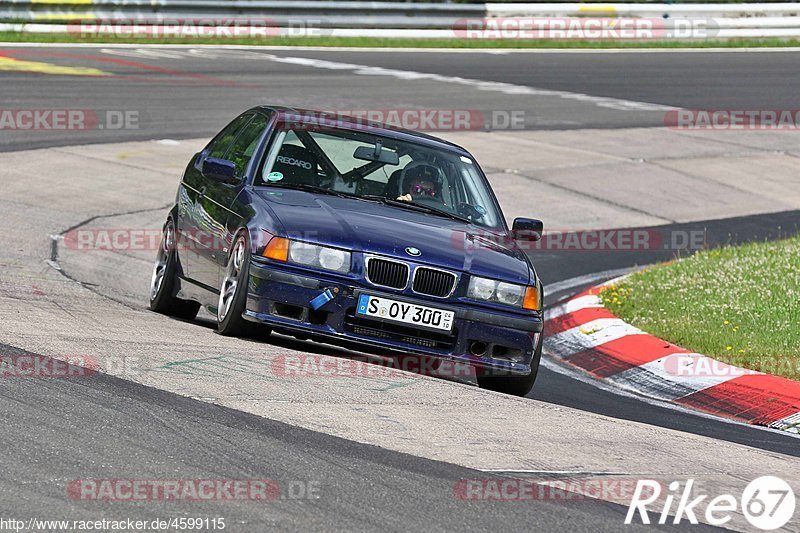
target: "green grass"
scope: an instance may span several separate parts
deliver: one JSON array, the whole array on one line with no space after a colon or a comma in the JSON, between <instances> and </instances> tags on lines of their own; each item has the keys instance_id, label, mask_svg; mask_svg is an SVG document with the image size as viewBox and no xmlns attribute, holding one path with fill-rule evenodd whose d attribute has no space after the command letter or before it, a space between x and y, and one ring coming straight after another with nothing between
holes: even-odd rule
<instances>
[{"instance_id":1,"label":"green grass","mask_svg":"<svg viewBox=\"0 0 800 533\"><path fill-rule=\"evenodd\" d=\"M370 48L386 48L390 47L421 48L529 49L533 48L554 49L657 48L697 48L780 47L800 47L800 39L739 39L712 41L592 41L528 40L430 39L373 38L365 37L279 37L257 38L119 38L115 37L97 38L77 38L69 34L48 34L13 32L0 32L0 42L119 44L124 43L149 44L213 44L279 46L361 47Z\"/></svg>"},{"instance_id":2,"label":"green grass","mask_svg":"<svg viewBox=\"0 0 800 533\"><path fill-rule=\"evenodd\" d=\"M605 305L616 315L640 329L683 347L738 366L800 380L800 239L800 235L785 240L747 244L702 251L691 257L641 271L604 290L601 296Z\"/></svg>"}]
</instances>

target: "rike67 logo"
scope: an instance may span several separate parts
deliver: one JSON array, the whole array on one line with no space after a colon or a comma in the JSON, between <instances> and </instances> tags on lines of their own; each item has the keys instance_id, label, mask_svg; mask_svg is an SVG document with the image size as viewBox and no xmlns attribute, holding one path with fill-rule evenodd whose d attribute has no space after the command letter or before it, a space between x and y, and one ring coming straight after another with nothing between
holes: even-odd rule
<instances>
[{"instance_id":1,"label":"rike67 logo","mask_svg":"<svg viewBox=\"0 0 800 533\"><path fill-rule=\"evenodd\" d=\"M679 524L685 519L692 524L699 524L700 508L704 507L704 522L713 526L722 526L732 520L732 515L740 510L748 522L753 526L762 530L773 530L783 527L793 517L796 505L794 492L789 484L781 478L773 476L762 476L749 483L738 500L735 496L728 494L719 495L709 500L709 494L693 494L694 479L688 479L682 489L680 482L674 481L669 484L667 493L662 497L662 487L659 482L652 480L639 480L626 515L625 524L631 524L637 512L642 523L651 524L650 512L656 512L658 516L651 519L661 525L668 523ZM648 508L650 504L661 509Z\"/></svg>"}]
</instances>

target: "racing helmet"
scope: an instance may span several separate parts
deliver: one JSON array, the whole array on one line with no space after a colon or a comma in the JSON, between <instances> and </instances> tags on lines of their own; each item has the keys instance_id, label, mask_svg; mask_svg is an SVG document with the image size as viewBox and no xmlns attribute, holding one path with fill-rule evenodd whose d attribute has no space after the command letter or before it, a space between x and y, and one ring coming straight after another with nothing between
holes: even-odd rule
<instances>
[{"instance_id":1,"label":"racing helmet","mask_svg":"<svg viewBox=\"0 0 800 533\"><path fill-rule=\"evenodd\" d=\"M440 168L426 161L415 161L410 163L402 170L399 183L400 194L405 194L409 192L409 186L413 180L425 181L429 181L433 183L435 191L435 198L444 203L442 195L442 190L444 182L444 178Z\"/></svg>"}]
</instances>

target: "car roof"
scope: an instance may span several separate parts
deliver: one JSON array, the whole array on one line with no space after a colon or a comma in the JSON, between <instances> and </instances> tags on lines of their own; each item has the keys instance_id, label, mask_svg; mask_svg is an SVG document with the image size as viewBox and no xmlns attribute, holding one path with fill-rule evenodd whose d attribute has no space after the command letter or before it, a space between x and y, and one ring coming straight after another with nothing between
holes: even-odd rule
<instances>
[{"instance_id":1,"label":"car roof","mask_svg":"<svg viewBox=\"0 0 800 533\"><path fill-rule=\"evenodd\" d=\"M298 115L305 121L327 120L326 124L330 124L331 118L335 120L335 127L346 130L352 129L402 141L412 142L432 148L436 148L471 157L470 153L460 146L440 138L419 132L400 128L377 122L333 113L335 112L283 106L262 105L252 108L276 113L279 120L297 120Z\"/></svg>"}]
</instances>

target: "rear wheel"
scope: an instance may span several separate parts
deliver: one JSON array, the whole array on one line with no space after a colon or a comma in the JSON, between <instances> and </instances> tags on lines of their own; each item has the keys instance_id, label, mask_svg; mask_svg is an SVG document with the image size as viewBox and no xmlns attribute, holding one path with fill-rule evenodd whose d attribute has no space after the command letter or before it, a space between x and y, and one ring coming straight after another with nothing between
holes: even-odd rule
<instances>
[{"instance_id":1,"label":"rear wheel","mask_svg":"<svg viewBox=\"0 0 800 533\"><path fill-rule=\"evenodd\" d=\"M184 300L175 297L179 286L179 280L177 274L176 230L173 220L169 218L162 231L162 237L151 279L150 296L150 309L156 312L175 317L190 320L195 318L201 305L196 302Z\"/></svg>"},{"instance_id":2,"label":"rear wheel","mask_svg":"<svg viewBox=\"0 0 800 533\"><path fill-rule=\"evenodd\" d=\"M480 388L517 396L525 396L532 390L538 373L538 369L541 357L543 340L543 334L540 334L538 344L534 352L533 358L531 362L531 373L527 375L497 375L493 370L476 369L476 375L478 384Z\"/></svg>"}]
</instances>

